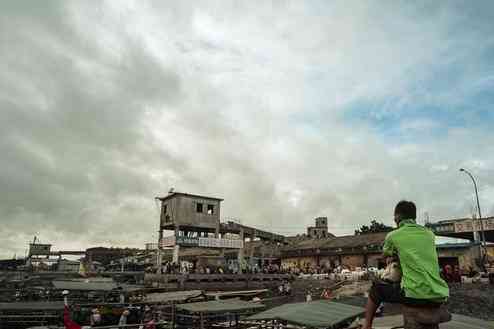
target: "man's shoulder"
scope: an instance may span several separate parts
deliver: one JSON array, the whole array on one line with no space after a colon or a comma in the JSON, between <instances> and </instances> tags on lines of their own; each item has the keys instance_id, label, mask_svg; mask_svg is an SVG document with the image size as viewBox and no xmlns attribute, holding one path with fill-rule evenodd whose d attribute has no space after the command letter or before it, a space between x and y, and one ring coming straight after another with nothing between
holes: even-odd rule
<instances>
[{"instance_id":1,"label":"man's shoulder","mask_svg":"<svg viewBox=\"0 0 494 329\"><path fill-rule=\"evenodd\" d=\"M395 229L387 234L385 239L395 239L393 240L404 238L408 238L412 232L414 237L425 237L425 236L433 238L435 235L432 230L424 226L417 224L413 224L411 225L406 225Z\"/></svg>"},{"instance_id":2,"label":"man's shoulder","mask_svg":"<svg viewBox=\"0 0 494 329\"><path fill-rule=\"evenodd\" d=\"M398 233L399 235L399 228L397 228L387 233L385 237L385 240L390 240L394 238Z\"/></svg>"}]
</instances>

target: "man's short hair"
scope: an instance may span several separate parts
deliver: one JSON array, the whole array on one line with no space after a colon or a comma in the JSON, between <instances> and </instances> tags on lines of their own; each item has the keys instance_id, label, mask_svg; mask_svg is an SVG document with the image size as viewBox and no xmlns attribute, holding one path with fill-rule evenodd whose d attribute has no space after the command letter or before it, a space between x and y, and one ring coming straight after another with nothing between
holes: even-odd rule
<instances>
[{"instance_id":1,"label":"man's short hair","mask_svg":"<svg viewBox=\"0 0 494 329\"><path fill-rule=\"evenodd\" d=\"M403 200L397 203L394 211L395 215L399 215L400 219L416 219L416 207L414 203L410 201Z\"/></svg>"}]
</instances>

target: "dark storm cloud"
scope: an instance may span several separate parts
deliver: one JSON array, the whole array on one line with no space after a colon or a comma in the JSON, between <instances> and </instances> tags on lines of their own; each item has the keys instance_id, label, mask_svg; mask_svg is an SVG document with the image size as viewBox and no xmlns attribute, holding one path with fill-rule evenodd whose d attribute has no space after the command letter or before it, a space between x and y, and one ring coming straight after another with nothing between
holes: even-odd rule
<instances>
[{"instance_id":1,"label":"dark storm cloud","mask_svg":"<svg viewBox=\"0 0 494 329\"><path fill-rule=\"evenodd\" d=\"M2 204L0 211L3 220L10 223L5 232L20 230L39 231L43 228L81 232L99 221L101 214L93 212L92 217L81 221L85 208L105 207L126 197L146 194L153 183L144 168L132 167L133 162L142 165L144 159L161 160L169 166L176 162L166 152L153 150L146 146L148 135L141 122L145 112L160 106L174 104L180 95L180 80L176 73L162 65L139 44L139 40L126 39L126 51L120 54L120 61L112 61L95 45L81 39L68 22L66 14L62 7L53 10L48 8L33 9L31 3L27 12L20 8L8 8L2 12L3 22L1 62L3 91L0 100L2 128L0 134ZM33 215L18 216L25 213Z\"/></svg>"},{"instance_id":2,"label":"dark storm cloud","mask_svg":"<svg viewBox=\"0 0 494 329\"><path fill-rule=\"evenodd\" d=\"M96 245L142 246L144 242L155 241L158 215L154 197L173 187L180 191L209 194L225 198L221 215L286 234L301 233L314 216L328 215L334 233L347 233L371 218L381 218L390 224L390 208L401 197L416 199L423 210L437 217L464 216L471 204L470 186L456 176L458 165L472 166L481 177L484 207L492 208L493 182L488 169L493 164L491 131L448 131L437 140L404 141L382 138L368 122L350 123L341 119L357 102L384 104L382 108L365 109L373 116L385 116L406 103L449 105L454 97L471 95L479 85L470 83L484 69L479 58L467 74L458 76L459 94L441 86L438 98L417 93L416 85L436 86L429 73L450 53L455 53L455 67L468 57L464 47L481 41L489 23L478 24L482 29L450 34L463 19L458 7L436 6L425 12L410 5L379 8L363 3L336 2L332 4L292 2L231 3L159 2L36 2L18 1L0 3L0 186L1 256L23 253L27 241L35 234L61 248L83 248ZM436 122L414 121L402 129L419 135L424 127L441 126Z\"/></svg>"}]
</instances>

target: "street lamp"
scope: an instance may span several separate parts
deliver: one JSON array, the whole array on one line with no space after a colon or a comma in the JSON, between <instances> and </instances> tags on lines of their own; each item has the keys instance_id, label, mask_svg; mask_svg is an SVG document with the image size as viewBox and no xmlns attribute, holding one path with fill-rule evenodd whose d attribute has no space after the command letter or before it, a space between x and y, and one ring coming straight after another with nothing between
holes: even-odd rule
<instances>
[{"instance_id":1,"label":"street lamp","mask_svg":"<svg viewBox=\"0 0 494 329\"><path fill-rule=\"evenodd\" d=\"M474 185L474 187L476 198L478 213L480 222L481 236L482 244L485 249L485 245L486 247L485 237L483 225L481 212L478 194L478 191L476 182L472 174L467 170L463 168L460 168L460 172L463 172L467 174L471 179Z\"/></svg>"}]
</instances>

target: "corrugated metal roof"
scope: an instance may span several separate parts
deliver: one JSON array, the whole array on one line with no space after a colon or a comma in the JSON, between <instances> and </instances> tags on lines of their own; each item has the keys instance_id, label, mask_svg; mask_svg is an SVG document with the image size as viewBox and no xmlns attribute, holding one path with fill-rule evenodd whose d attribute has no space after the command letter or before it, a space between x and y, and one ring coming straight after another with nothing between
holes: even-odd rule
<instances>
[{"instance_id":1,"label":"corrugated metal roof","mask_svg":"<svg viewBox=\"0 0 494 329\"><path fill-rule=\"evenodd\" d=\"M382 245L387 234L386 231L382 233L373 233L357 235L352 235L323 239L308 239L299 241L285 248L285 250L314 249L326 249L343 248L362 247L372 245Z\"/></svg>"},{"instance_id":2,"label":"corrugated metal roof","mask_svg":"<svg viewBox=\"0 0 494 329\"><path fill-rule=\"evenodd\" d=\"M112 290L117 288L117 284L115 282L93 281L75 281L54 280L52 283L56 289L65 290L74 290L97 291L107 291Z\"/></svg>"},{"instance_id":3,"label":"corrugated metal roof","mask_svg":"<svg viewBox=\"0 0 494 329\"><path fill-rule=\"evenodd\" d=\"M61 301L55 301L53 302L16 302L4 303L0 303L0 310L4 311L7 310L24 310L28 311L35 310L63 310L65 304Z\"/></svg>"},{"instance_id":4,"label":"corrugated metal roof","mask_svg":"<svg viewBox=\"0 0 494 329\"><path fill-rule=\"evenodd\" d=\"M223 291L211 292L207 292L204 294L208 297L214 297L216 298L227 297L238 296L236 297L243 296L251 296L261 294L269 291L269 289L258 289L254 290L250 290L232 291Z\"/></svg>"},{"instance_id":5,"label":"corrugated metal roof","mask_svg":"<svg viewBox=\"0 0 494 329\"><path fill-rule=\"evenodd\" d=\"M342 325L353 320L365 312L364 308L327 301L319 300L320 301L286 304L282 305L248 317L247 320L284 320L293 324L314 328L338 328Z\"/></svg>"},{"instance_id":6,"label":"corrugated metal roof","mask_svg":"<svg viewBox=\"0 0 494 329\"><path fill-rule=\"evenodd\" d=\"M110 291L115 289L120 288L124 291L134 291L139 290L145 288L137 285L119 284L113 281L104 281L96 280L98 281L86 280L54 280L52 282L55 288L61 290L68 290L91 291Z\"/></svg>"},{"instance_id":7,"label":"corrugated metal roof","mask_svg":"<svg viewBox=\"0 0 494 329\"><path fill-rule=\"evenodd\" d=\"M147 302L159 302L180 301L184 301L191 298L195 298L200 296L203 294L201 290L192 290L188 291L179 291L173 292L155 293L151 293L146 295L145 300Z\"/></svg>"},{"instance_id":8,"label":"corrugated metal roof","mask_svg":"<svg viewBox=\"0 0 494 329\"><path fill-rule=\"evenodd\" d=\"M212 313L231 312L263 308L266 306L259 303L243 301L239 299L229 299L227 300L216 300L203 302L191 303L177 305L177 310L181 310L186 311L192 313Z\"/></svg>"},{"instance_id":9,"label":"corrugated metal roof","mask_svg":"<svg viewBox=\"0 0 494 329\"><path fill-rule=\"evenodd\" d=\"M450 243L436 244L436 248L441 249L446 249L453 248L451 249L458 248L469 248L473 246L480 245L480 243L473 243L467 242L469 243Z\"/></svg>"},{"instance_id":10,"label":"corrugated metal roof","mask_svg":"<svg viewBox=\"0 0 494 329\"><path fill-rule=\"evenodd\" d=\"M196 198L204 199L209 200L223 201L223 199L221 198L214 197L201 195L185 193L177 192L172 192L167 195L162 197L156 197L156 199L163 201L178 196L182 196Z\"/></svg>"}]
</instances>

